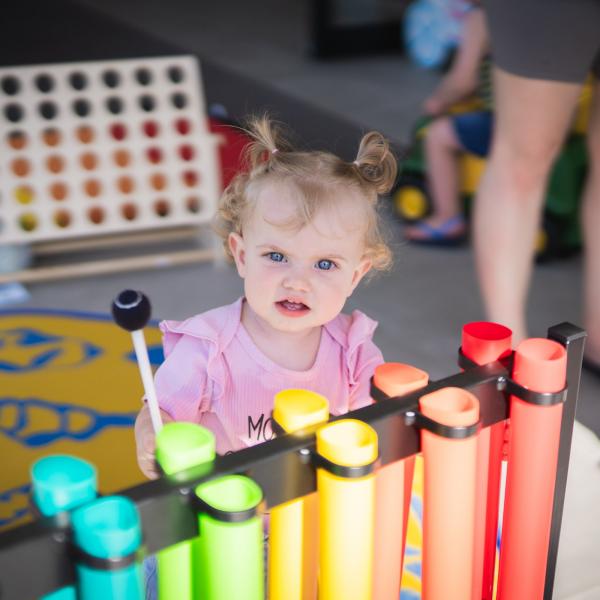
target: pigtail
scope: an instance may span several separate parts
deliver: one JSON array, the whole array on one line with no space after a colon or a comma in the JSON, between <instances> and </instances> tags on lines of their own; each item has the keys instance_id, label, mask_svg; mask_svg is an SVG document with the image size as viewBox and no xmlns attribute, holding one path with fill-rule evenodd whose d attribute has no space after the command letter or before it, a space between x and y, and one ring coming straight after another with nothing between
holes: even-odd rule
<instances>
[{"instance_id":1,"label":"pigtail","mask_svg":"<svg viewBox=\"0 0 600 600\"><path fill-rule=\"evenodd\" d=\"M265 114L257 117L252 117L248 122L245 132L252 140L245 149L245 159L250 171L263 168L268 165L271 160L282 157L277 155L281 152L289 152L293 150L283 130L283 125L270 119L268 115Z\"/></svg>"},{"instance_id":2,"label":"pigtail","mask_svg":"<svg viewBox=\"0 0 600 600\"><path fill-rule=\"evenodd\" d=\"M390 191L395 181L397 172L397 162L389 147L389 143L379 132L368 132L361 140L358 152L356 159L353 163L363 179L374 186L378 194L384 194Z\"/></svg>"}]
</instances>

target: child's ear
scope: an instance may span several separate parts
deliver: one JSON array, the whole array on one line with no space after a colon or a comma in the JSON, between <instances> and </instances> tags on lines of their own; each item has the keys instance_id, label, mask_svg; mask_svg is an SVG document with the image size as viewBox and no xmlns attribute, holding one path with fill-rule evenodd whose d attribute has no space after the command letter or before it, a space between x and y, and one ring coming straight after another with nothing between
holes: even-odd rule
<instances>
[{"instance_id":1,"label":"child's ear","mask_svg":"<svg viewBox=\"0 0 600 600\"><path fill-rule=\"evenodd\" d=\"M228 245L234 259L239 276L244 278L246 272L245 249L244 239L237 233L231 232L228 237Z\"/></svg>"},{"instance_id":2,"label":"child's ear","mask_svg":"<svg viewBox=\"0 0 600 600\"><path fill-rule=\"evenodd\" d=\"M364 276L369 272L372 267L372 261L369 259L363 259L355 269L353 273L351 285L350 296Z\"/></svg>"}]
</instances>

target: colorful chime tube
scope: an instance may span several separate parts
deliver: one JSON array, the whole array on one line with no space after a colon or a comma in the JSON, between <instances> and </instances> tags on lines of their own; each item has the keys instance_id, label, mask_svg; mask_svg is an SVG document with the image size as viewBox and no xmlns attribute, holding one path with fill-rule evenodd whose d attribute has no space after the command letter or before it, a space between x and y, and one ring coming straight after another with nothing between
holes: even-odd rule
<instances>
[{"instance_id":1,"label":"colorful chime tube","mask_svg":"<svg viewBox=\"0 0 600 600\"><path fill-rule=\"evenodd\" d=\"M215 458L215 438L213 433L200 425L184 422L172 422L164 425L156 436L156 459L165 475L170 476L182 471L203 465L210 466ZM194 590L194 575L192 561L192 556L195 540L181 542L161 551L157 555L158 575L157 588L159 600L191 600L195 597Z\"/></svg>"},{"instance_id":2,"label":"colorful chime tube","mask_svg":"<svg viewBox=\"0 0 600 600\"><path fill-rule=\"evenodd\" d=\"M421 446L424 459L422 590L422 600L463 600L471 598L473 571L477 452L477 435L459 439L453 439L421 429ZM473 394L461 388L447 387L421 397L419 403L421 414L439 424L452 427L471 427L479 422L479 402Z\"/></svg>"},{"instance_id":3,"label":"colorful chime tube","mask_svg":"<svg viewBox=\"0 0 600 600\"><path fill-rule=\"evenodd\" d=\"M107 496L75 509L71 514L71 520L74 543L79 552L76 561L79 596L80 600L143 600L145 596L141 565L137 558L142 540L141 523L139 513L133 501L128 498L120 496Z\"/></svg>"},{"instance_id":4,"label":"colorful chime tube","mask_svg":"<svg viewBox=\"0 0 600 600\"><path fill-rule=\"evenodd\" d=\"M475 536L473 584L473 598L480 600L492 600L495 568L501 474L502 470L502 455L506 426L507 422L503 421L482 429L479 436L477 454L477 495L475 515ZM462 330L461 349L464 356L478 365L483 365L509 356L512 350L512 330L502 325L491 322L473 322L465 325Z\"/></svg>"},{"instance_id":5,"label":"colorful chime tube","mask_svg":"<svg viewBox=\"0 0 600 600\"><path fill-rule=\"evenodd\" d=\"M228 475L201 484L195 488L199 511L198 515L199 533L196 556L196 584L197 596L203 600L230 600L234 599L255 600L264 600L263 521L258 509L263 500L262 490L254 481L244 475Z\"/></svg>"},{"instance_id":6,"label":"colorful chime tube","mask_svg":"<svg viewBox=\"0 0 600 600\"><path fill-rule=\"evenodd\" d=\"M376 472L375 541L373 575L373 600L398 600L400 590L412 485L415 457L409 458L385 465ZM426 386L429 380L427 373L413 366L401 363L384 363L375 369L373 381L378 388L390 397L401 396Z\"/></svg>"},{"instance_id":7,"label":"colorful chime tube","mask_svg":"<svg viewBox=\"0 0 600 600\"><path fill-rule=\"evenodd\" d=\"M287 502L273 508L270 514L268 565L268 597L272 600L315 600L317 596L318 534L318 513L317 494L313 493L304 497ZM288 389L278 393L274 398L273 419L287 433L293 433L328 421L329 415L328 400L323 396L314 392L300 389Z\"/></svg>"},{"instance_id":8,"label":"colorful chime tube","mask_svg":"<svg viewBox=\"0 0 600 600\"><path fill-rule=\"evenodd\" d=\"M542 600L544 593L547 560L563 407L561 402L545 405L535 404L511 395L510 402L510 437L497 595L498 600ZM531 338L520 343L515 350L512 379L523 387L536 392L555 393L564 389L566 381L566 350L562 345L549 339Z\"/></svg>"},{"instance_id":9,"label":"colorful chime tube","mask_svg":"<svg viewBox=\"0 0 600 600\"><path fill-rule=\"evenodd\" d=\"M97 496L97 475L95 467L86 461L69 455L51 455L38 460L31 466L32 498L38 511L45 517L55 517L60 514L92 501ZM75 586L66 586L44 596L42 600L76 600Z\"/></svg>"},{"instance_id":10,"label":"colorful chime tube","mask_svg":"<svg viewBox=\"0 0 600 600\"><path fill-rule=\"evenodd\" d=\"M317 469L317 485L319 504L320 547L319 552L319 600L370 600L372 592L374 533L375 485L374 465L378 455L378 443L376 431L364 422L353 419L343 419L323 426L316 432L316 444L317 460L324 459Z\"/></svg>"}]
</instances>

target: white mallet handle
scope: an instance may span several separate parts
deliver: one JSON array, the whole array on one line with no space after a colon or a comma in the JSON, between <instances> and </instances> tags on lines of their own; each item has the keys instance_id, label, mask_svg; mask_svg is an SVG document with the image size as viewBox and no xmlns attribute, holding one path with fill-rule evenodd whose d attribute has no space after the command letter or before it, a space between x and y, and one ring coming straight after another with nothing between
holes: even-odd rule
<instances>
[{"instance_id":1,"label":"white mallet handle","mask_svg":"<svg viewBox=\"0 0 600 600\"><path fill-rule=\"evenodd\" d=\"M131 332L135 351L144 389L150 412L153 427L156 435L161 429L163 424L161 419L157 397L153 379L153 374L150 365L143 330L137 330Z\"/></svg>"}]
</instances>

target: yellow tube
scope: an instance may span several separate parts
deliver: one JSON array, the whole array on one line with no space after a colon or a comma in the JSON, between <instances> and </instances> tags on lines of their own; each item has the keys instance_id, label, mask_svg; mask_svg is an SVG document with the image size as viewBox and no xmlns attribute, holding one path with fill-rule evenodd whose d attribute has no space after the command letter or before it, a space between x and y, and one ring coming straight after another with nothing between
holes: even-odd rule
<instances>
[{"instance_id":1,"label":"yellow tube","mask_svg":"<svg viewBox=\"0 0 600 600\"><path fill-rule=\"evenodd\" d=\"M319 498L320 550L319 562L320 570L319 600L371 600L372 591L374 536L375 478L374 472L358 478L347 478L334 475L323 468L317 468L317 486ZM377 435L374 429L364 422L352 419L344 419L321 427L317 432L317 453L333 463L343 466L364 466L375 462L378 452Z\"/></svg>"},{"instance_id":2,"label":"yellow tube","mask_svg":"<svg viewBox=\"0 0 600 600\"><path fill-rule=\"evenodd\" d=\"M268 562L269 581L268 586L270 600L315 600L317 595L318 533L318 514L317 495L313 493L301 499L296 499L276 507L271 511ZM326 398L311 391L296 389L290 389L277 393L274 400L273 418L288 434L327 421L329 417L328 402Z\"/></svg>"}]
</instances>

